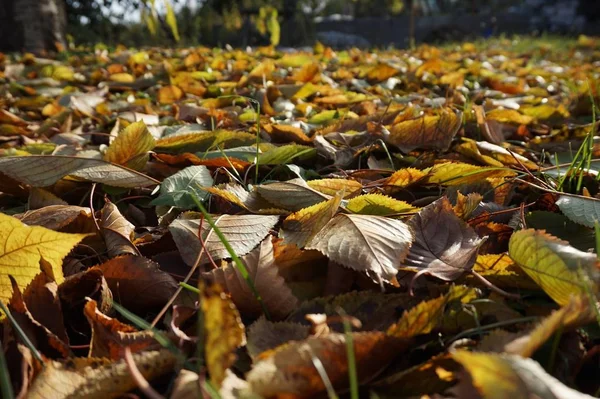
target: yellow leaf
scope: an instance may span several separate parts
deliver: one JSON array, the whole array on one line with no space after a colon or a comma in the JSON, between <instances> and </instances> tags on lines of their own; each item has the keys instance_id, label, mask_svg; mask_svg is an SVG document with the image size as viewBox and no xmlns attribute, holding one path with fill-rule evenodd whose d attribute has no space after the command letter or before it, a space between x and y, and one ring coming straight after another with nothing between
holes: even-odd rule
<instances>
[{"instance_id":1,"label":"yellow leaf","mask_svg":"<svg viewBox=\"0 0 600 399\"><path fill-rule=\"evenodd\" d=\"M484 167L458 162L447 162L435 165L430 169L427 183L435 183L443 185L457 185L470 183L487 178L497 178L512 177L517 174L505 168L489 167Z\"/></svg>"},{"instance_id":2,"label":"yellow leaf","mask_svg":"<svg viewBox=\"0 0 600 399\"><path fill-rule=\"evenodd\" d=\"M149 158L148 152L155 147L156 142L143 121L139 121L131 124L121 131L105 152L104 156L104 160L117 164L122 165L135 170L142 170L146 164Z\"/></svg>"},{"instance_id":3,"label":"yellow leaf","mask_svg":"<svg viewBox=\"0 0 600 399\"><path fill-rule=\"evenodd\" d=\"M509 109L494 109L486 114L487 119L494 120L503 123L513 123L527 125L533 123L534 119L532 116L524 115L515 110Z\"/></svg>"},{"instance_id":4,"label":"yellow leaf","mask_svg":"<svg viewBox=\"0 0 600 399\"><path fill-rule=\"evenodd\" d=\"M174 153L193 152L206 151L210 149L215 148L220 145L224 148L229 148L233 147L250 145L256 142L256 136L249 133L225 130L218 130L214 131L202 131L168 136L158 140L156 144L156 152Z\"/></svg>"},{"instance_id":5,"label":"yellow leaf","mask_svg":"<svg viewBox=\"0 0 600 399\"><path fill-rule=\"evenodd\" d=\"M437 298L421 302L416 306L404 312L402 316L398 322L388 328L387 334L399 338L408 338L423 334L427 334L431 332L439 326L443 320L444 313L446 306L449 302L459 300L464 303L466 303L475 297L475 290L464 286L455 286L453 285L447 293Z\"/></svg>"},{"instance_id":6,"label":"yellow leaf","mask_svg":"<svg viewBox=\"0 0 600 399\"><path fill-rule=\"evenodd\" d=\"M447 150L450 145L452 140L461 127L462 121L462 114L449 110L445 110L438 115L426 115L420 118L407 120L396 124L391 127L387 142L399 148L405 153L417 148L422 149Z\"/></svg>"},{"instance_id":7,"label":"yellow leaf","mask_svg":"<svg viewBox=\"0 0 600 399\"><path fill-rule=\"evenodd\" d=\"M394 68L389 65L384 63L380 63L372 68L367 72L366 76L368 80L376 82L380 82L384 81L396 75L400 72L395 68Z\"/></svg>"},{"instance_id":8,"label":"yellow leaf","mask_svg":"<svg viewBox=\"0 0 600 399\"><path fill-rule=\"evenodd\" d=\"M324 194L333 196L338 192L343 190L344 192L343 199L351 198L362 191L362 184L354 180L335 178L329 178L327 179L323 179L311 180L307 182L308 186Z\"/></svg>"},{"instance_id":9,"label":"yellow leaf","mask_svg":"<svg viewBox=\"0 0 600 399\"><path fill-rule=\"evenodd\" d=\"M239 347L245 344L245 339L244 328L238 311L228 296L226 296L221 287L217 284L200 288L202 299L202 311L204 314L204 333L206 337L205 347L206 349L206 363L212 382L219 388L224 379L226 371L234 362L236 357L234 352Z\"/></svg>"},{"instance_id":10,"label":"yellow leaf","mask_svg":"<svg viewBox=\"0 0 600 399\"><path fill-rule=\"evenodd\" d=\"M509 242L509 255L554 301L561 305L568 305L571 295L587 295L588 290L586 286L588 283L593 290L598 285L594 283L598 273L596 255L578 250L568 243L548 234L544 230L526 229L513 233ZM586 281L589 277L594 281Z\"/></svg>"},{"instance_id":11,"label":"yellow leaf","mask_svg":"<svg viewBox=\"0 0 600 399\"><path fill-rule=\"evenodd\" d=\"M404 188L421 180L426 176L426 173L420 170L413 168L405 168L397 171L388 178L383 184L386 191L395 191L398 189Z\"/></svg>"},{"instance_id":12,"label":"yellow leaf","mask_svg":"<svg viewBox=\"0 0 600 399\"><path fill-rule=\"evenodd\" d=\"M475 264L472 270L485 277L488 281L501 288L518 288L530 290L540 290L540 287L526 274L515 263L510 257L505 254L484 254L477 257Z\"/></svg>"},{"instance_id":13,"label":"yellow leaf","mask_svg":"<svg viewBox=\"0 0 600 399\"><path fill-rule=\"evenodd\" d=\"M128 73L117 73L112 75L108 78L112 81L122 83L133 83L135 80L134 76Z\"/></svg>"},{"instance_id":14,"label":"yellow leaf","mask_svg":"<svg viewBox=\"0 0 600 399\"><path fill-rule=\"evenodd\" d=\"M60 284L64 279L62 268L62 261L75 245L79 243L88 234L70 234L57 232L38 226L31 227L24 224L17 219L0 213L0 300L7 302L13 293L8 275L12 275L23 290L40 271L40 260L42 256L52 267L56 282Z\"/></svg>"},{"instance_id":15,"label":"yellow leaf","mask_svg":"<svg viewBox=\"0 0 600 399\"><path fill-rule=\"evenodd\" d=\"M337 213L341 200L341 193L337 193L334 197L327 201L322 202L303 209L290 215L284 220L280 236L284 239L284 243L295 243L299 248L303 248L331 219Z\"/></svg>"},{"instance_id":16,"label":"yellow leaf","mask_svg":"<svg viewBox=\"0 0 600 399\"><path fill-rule=\"evenodd\" d=\"M471 376L473 385L482 393L482 397L493 399L518 398L527 398L527 388L516 372L509 363L493 354L483 353L469 352L465 350L459 350L452 353L452 357L458 362L462 364Z\"/></svg>"},{"instance_id":17,"label":"yellow leaf","mask_svg":"<svg viewBox=\"0 0 600 399\"><path fill-rule=\"evenodd\" d=\"M564 332L573 330L591 322L595 320L595 312L593 311L587 296L585 297L572 297L568 303L545 318L528 333L513 340L503 346L502 351L508 353L517 354L524 357L530 357L559 330Z\"/></svg>"},{"instance_id":18,"label":"yellow leaf","mask_svg":"<svg viewBox=\"0 0 600 399\"><path fill-rule=\"evenodd\" d=\"M373 193L375 194L365 194L354 198L348 201L346 208L353 213L373 215L384 216L394 214L412 212L419 209L405 202L380 194Z\"/></svg>"},{"instance_id":19,"label":"yellow leaf","mask_svg":"<svg viewBox=\"0 0 600 399\"><path fill-rule=\"evenodd\" d=\"M170 104L174 103L182 98L184 94L182 90L178 86L171 85L165 86L160 88L158 92L157 99L160 104Z\"/></svg>"}]
</instances>

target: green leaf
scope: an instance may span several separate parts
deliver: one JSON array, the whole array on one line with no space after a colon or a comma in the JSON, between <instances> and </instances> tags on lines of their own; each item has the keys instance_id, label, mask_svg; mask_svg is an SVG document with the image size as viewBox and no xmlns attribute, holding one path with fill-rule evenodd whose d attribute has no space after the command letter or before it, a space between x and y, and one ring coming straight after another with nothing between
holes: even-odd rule
<instances>
[{"instance_id":1,"label":"green leaf","mask_svg":"<svg viewBox=\"0 0 600 399\"><path fill-rule=\"evenodd\" d=\"M273 148L263 153L259 154L257 164L262 165L276 165L285 164L290 162L297 157L308 158L316 155L316 149L303 145L299 145L294 143L294 144L285 145Z\"/></svg>"},{"instance_id":2,"label":"green leaf","mask_svg":"<svg viewBox=\"0 0 600 399\"><path fill-rule=\"evenodd\" d=\"M418 209L407 203L381 194L372 193L374 194L366 194L350 199L345 207L353 213L373 215L384 216L400 213L412 212Z\"/></svg>"},{"instance_id":3,"label":"green leaf","mask_svg":"<svg viewBox=\"0 0 600 399\"><path fill-rule=\"evenodd\" d=\"M576 197L561 195L556 202L556 204L561 210L570 220L588 227L593 228L596 221L600 221L600 200L589 197Z\"/></svg>"},{"instance_id":4,"label":"green leaf","mask_svg":"<svg viewBox=\"0 0 600 399\"><path fill-rule=\"evenodd\" d=\"M527 229L513 233L509 242L509 255L554 301L561 305L566 305L572 295L587 295L585 278L596 278L596 255L580 251L563 241L541 230Z\"/></svg>"},{"instance_id":5,"label":"green leaf","mask_svg":"<svg viewBox=\"0 0 600 399\"><path fill-rule=\"evenodd\" d=\"M203 201L209 194L200 187L212 186L214 182L208 169L202 165L197 166L190 166L167 178L162 182L160 189L160 195L150 203L153 205L162 205L175 206L184 209L191 209L195 204L192 194Z\"/></svg>"}]
</instances>

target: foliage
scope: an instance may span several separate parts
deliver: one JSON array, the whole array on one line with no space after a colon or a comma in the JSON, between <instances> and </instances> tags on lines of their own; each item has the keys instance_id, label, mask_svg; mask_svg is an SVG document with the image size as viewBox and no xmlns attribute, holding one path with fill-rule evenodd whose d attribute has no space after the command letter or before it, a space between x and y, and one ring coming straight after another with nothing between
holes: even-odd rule
<instances>
[{"instance_id":1,"label":"foliage","mask_svg":"<svg viewBox=\"0 0 600 399\"><path fill-rule=\"evenodd\" d=\"M337 51L320 44L312 51L279 52L272 44L249 51L203 47L131 49L98 47L61 53L53 61L23 54L0 56L0 280L1 382L11 380L12 392L22 397L78 397L119 397L141 392L150 397L278 397L358 396L387 397L526 397L587 398L600 393L598 375L599 271L597 237L600 201L596 115L599 39L583 37L554 48L541 41L516 42L502 39L437 48L426 45L412 50ZM268 23L284 13L283 5L263 12L264 33L272 34ZM237 2L229 1L220 9L232 14Z\"/></svg>"}]
</instances>

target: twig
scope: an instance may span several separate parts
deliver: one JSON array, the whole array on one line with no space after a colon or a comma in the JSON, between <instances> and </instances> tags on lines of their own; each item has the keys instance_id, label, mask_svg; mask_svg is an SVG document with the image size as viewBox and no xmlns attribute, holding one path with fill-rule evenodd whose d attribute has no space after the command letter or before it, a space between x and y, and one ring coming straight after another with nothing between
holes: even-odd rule
<instances>
[{"instance_id":1,"label":"twig","mask_svg":"<svg viewBox=\"0 0 600 399\"><path fill-rule=\"evenodd\" d=\"M156 391L152 387L145 378L140 372L136 365L131 352L130 347L126 347L124 354L124 360L128 370L134 381L138 387L148 398L153 399L166 399Z\"/></svg>"}]
</instances>

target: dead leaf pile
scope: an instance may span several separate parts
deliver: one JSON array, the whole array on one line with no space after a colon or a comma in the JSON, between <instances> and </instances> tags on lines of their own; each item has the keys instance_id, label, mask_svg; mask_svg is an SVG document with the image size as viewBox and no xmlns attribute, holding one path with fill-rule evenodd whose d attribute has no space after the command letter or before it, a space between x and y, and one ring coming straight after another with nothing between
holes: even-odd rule
<instances>
[{"instance_id":1,"label":"dead leaf pile","mask_svg":"<svg viewBox=\"0 0 600 399\"><path fill-rule=\"evenodd\" d=\"M336 50L319 45L317 51L281 52L269 46L248 51L200 48L93 51L75 48L50 60L19 53L0 57L0 374L12 384L3 391L20 398L214 397L233 398L299 398L328 397L586 398L600 394L599 269L600 195L596 110L600 102L598 65L600 41L585 37L555 49L539 41L492 40L481 44L380 51Z\"/></svg>"}]
</instances>

